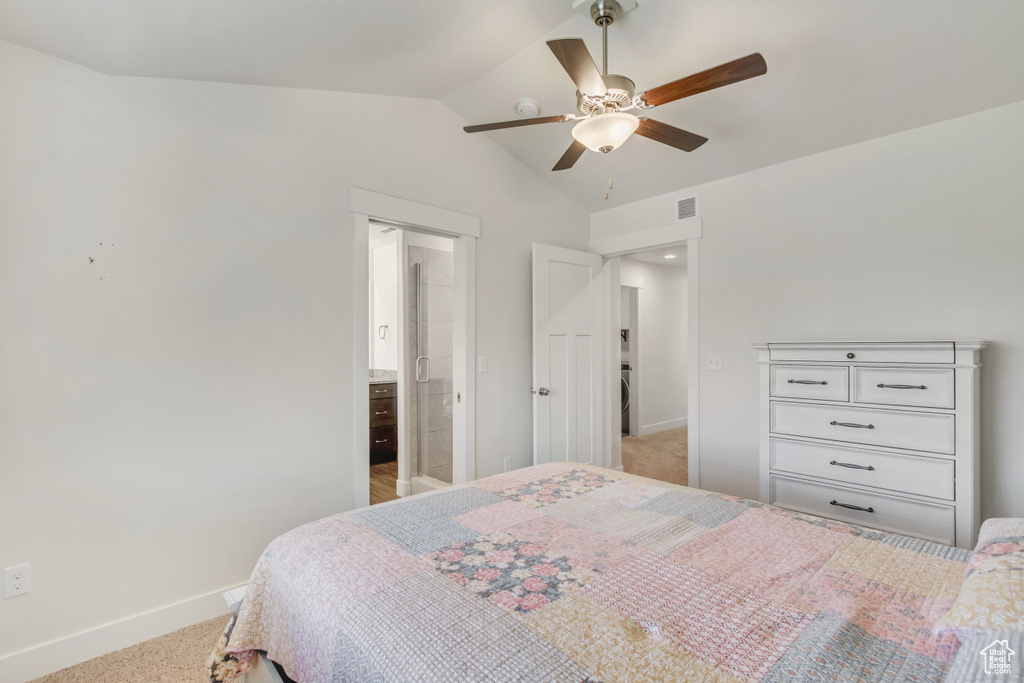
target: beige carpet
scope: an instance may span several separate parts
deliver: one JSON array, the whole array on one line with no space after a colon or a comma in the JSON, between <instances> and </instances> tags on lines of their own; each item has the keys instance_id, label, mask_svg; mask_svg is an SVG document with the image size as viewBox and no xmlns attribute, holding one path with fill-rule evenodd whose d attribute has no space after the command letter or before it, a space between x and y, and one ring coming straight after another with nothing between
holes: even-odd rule
<instances>
[{"instance_id":1,"label":"beige carpet","mask_svg":"<svg viewBox=\"0 0 1024 683\"><path fill-rule=\"evenodd\" d=\"M623 470L627 473L643 476L675 484L686 485L688 480L687 435L687 428L683 427L641 436L623 436L622 441L622 458Z\"/></svg>"},{"instance_id":2,"label":"beige carpet","mask_svg":"<svg viewBox=\"0 0 1024 683\"><path fill-rule=\"evenodd\" d=\"M205 667L207 659L216 646L230 615L225 615L85 662L37 679L31 683L207 683L209 679Z\"/></svg>"}]
</instances>

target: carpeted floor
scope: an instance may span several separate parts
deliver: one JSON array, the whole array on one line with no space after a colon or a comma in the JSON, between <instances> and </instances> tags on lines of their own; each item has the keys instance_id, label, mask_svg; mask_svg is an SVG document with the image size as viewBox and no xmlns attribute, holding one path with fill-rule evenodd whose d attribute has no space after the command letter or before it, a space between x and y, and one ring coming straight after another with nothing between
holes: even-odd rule
<instances>
[{"instance_id":1,"label":"carpeted floor","mask_svg":"<svg viewBox=\"0 0 1024 683\"><path fill-rule=\"evenodd\" d=\"M676 484L687 485L688 479L688 451L687 428L683 427L641 436L623 436L622 441L622 464L625 472Z\"/></svg>"},{"instance_id":2,"label":"carpeted floor","mask_svg":"<svg viewBox=\"0 0 1024 683\"><path fill-rule=\"evenodd\" d=\"M180 630L59 671L35 680L30 683L207 683L209 679L205 664L216 645L231 615L227 614Z\"/></svg>"}]
</instances>

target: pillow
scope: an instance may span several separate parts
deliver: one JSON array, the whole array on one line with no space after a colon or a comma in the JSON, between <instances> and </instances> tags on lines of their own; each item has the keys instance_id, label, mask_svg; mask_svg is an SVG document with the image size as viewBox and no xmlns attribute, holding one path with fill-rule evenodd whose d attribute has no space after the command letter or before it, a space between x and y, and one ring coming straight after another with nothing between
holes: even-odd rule
<instances>
[{"instance_id":1,"label":"pillow","mask_svg":"<svg viewBox=\"0 0 1024 683\"><path fill-rule=\"evenodd\" d=\"M985 521L980 529L978 543L969 560L964 580L958 595L949 611L939 619L934 628L936 637L951 632L956 634L962 642L971 635L981 635L999 631L1024 632L1024 518L994 518Z\"/></svg>"}]
</instances>

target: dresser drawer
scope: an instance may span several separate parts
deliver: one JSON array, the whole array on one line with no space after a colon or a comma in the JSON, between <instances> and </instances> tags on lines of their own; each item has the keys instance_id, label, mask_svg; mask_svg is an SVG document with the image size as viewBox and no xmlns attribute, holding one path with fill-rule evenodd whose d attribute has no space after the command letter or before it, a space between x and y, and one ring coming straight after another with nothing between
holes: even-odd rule
<instances>
[{"instance_id":1,"label":"dresser drawer","mask_svg":"<svg viewBox=\"0 0 1024 683\"><path fill-rule=\"evenodd\" d=\"M953 363L955 359L955 350L952 342L880 343L853 342L832 344L820 343L772 343L768 345L770 361L831 362L926 364Z\"/></svg>"},{"instance_id":2,"label":"dresser drawer","mask_svg":"<svg viewBox=\"0 0 1024 683\"><path fill-rule=\"evenodd\" d=\"M790 403L771 401L770 428L772 433L815 438L869 445L883 446L947 454L955 453L954 418L953 414L937 414L916 412Z\"/></svg>"},{"instance_id":3,"label":"dresser drawer","mask_svg":"<svg viewBox=\"0 0 1024 683\"><path fill-rule=\"evenodd\" d=\"M954 507L908 500L877 493L823 483L771 476L771 503L789 509L845 521L860 525L909 535L950 545L955 543L955 516ZM860 507L866 510L852 509L843 505Z\"/></svg>"},{"instance_id":4,"label":"dresser drawer","mask_svg":"<svg viewBox=\"0 0 1024 683\"><path fill-rule=\"evenodd\" d=\"M770 442L770 465L772 469L802 475L824 478L839 482L880 488L899 493L905 493L950 500L954 500L954 461L946 459L897 454L773 438Z\"/></svg>"},{"instance_id":5,"label":"dresser drawer","mask_svg":"<svg viewBox=\"0 0 1024 683\"><path fill-rule=\"evenodd\" d=\"M772 397L840 401L849 401L849 371L847 367L830 366L772 365L770 369L771 375L771 393Z\"/></svg>"},{"instance_id":6,"label":"dresser drawer","mask_svg":"<svg viewBox=\"0 0 1024 683\"><path fill-rule=\"evenodd\" d=\"M369 420L370 428L397 424L397 413L396 409L397 399L391 398L383 398L369 400Z\"/></svg>"},{"instance_id":7,"label":"dresser drawer","mask_svg":"<svg viewBox=\"0 0 1024 683\"><path fill-rule=\"evenodd\" d=\"M391 398L397 396L397 382L390 382L388 383L371 383L369 386L369 399L382 398Z\"/></svg>"},{"instance_id":8,"label":"dresser drawer","mask_svg":"<svg viewBox=\"0 0 1024 683\"><path fill-rule=\"evenodd\" d=\"M954 409L954 369L854 367L854 402L917 407Z\"/></svg>"}]
</instances>

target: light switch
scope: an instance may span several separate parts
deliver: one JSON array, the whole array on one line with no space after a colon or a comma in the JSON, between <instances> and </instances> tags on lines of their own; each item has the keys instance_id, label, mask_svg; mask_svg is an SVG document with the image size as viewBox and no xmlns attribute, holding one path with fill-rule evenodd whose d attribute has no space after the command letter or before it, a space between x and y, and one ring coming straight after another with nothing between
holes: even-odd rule
<instances>
[{"instance_id":1,"label":"light switch","mask_svg":"<svg viewBox=\"0 0 1024 683\"><path fill-rule=\"evenodd\" d=\"M706 368L710 371L723 371L723 360L721 355L708 355L706 358Z\"/></svg>"},{"instance_id":2,"label":"light switch","mask_svg":"<svg viewBox=\"0 0 1024 683\"><path fill-rule=\"evenodd\" d=\"M488 359L486 355L481 355L478 359L478 373L486 373L488 370Z\"/></svg>"}]
</instances>

